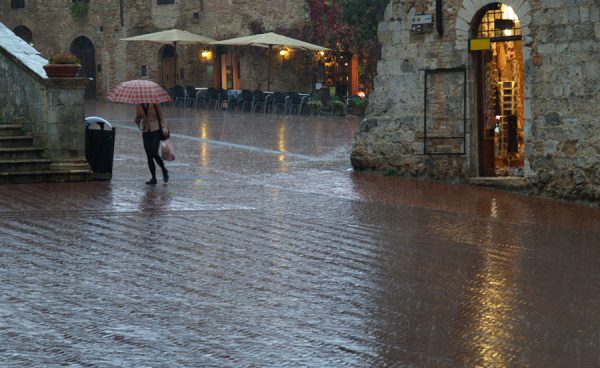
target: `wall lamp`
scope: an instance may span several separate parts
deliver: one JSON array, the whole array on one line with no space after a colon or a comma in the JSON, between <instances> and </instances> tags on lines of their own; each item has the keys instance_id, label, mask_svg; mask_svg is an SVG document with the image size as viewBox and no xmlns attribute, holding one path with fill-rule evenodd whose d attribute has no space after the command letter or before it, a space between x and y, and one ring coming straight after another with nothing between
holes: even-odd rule
<instances>
[{"instance_id":1,"label":"wall lamp","mask_svg":"<svg viewBox=\"0 0 600 368\"><path fill-rule=\"evenodd\" d=\"M212 59L212 52L209 50L204 50L201 52L201 56L202 58L207 60Z\"/></svg>"}]
</instances>

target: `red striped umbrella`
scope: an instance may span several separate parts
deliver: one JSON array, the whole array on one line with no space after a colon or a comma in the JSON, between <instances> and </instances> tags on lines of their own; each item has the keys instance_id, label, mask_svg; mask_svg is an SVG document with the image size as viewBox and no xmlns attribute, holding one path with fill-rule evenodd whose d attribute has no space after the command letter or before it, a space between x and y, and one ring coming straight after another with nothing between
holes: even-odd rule
<instances>
[{"instance_id":1,"label":"red striped umbrella","mask_svg":"<svg viewBox=\"0 0 600 368\"><path fill-rule=\"evenodd\" d=\"M167 102L171 101L171 98L165 90L155 82L148 80L131 80L129 81L121 82L112 90L108 96L108 99L113 102L119 102L133 104L150 103L148 104Z\"/></svg>"}]
</instances>

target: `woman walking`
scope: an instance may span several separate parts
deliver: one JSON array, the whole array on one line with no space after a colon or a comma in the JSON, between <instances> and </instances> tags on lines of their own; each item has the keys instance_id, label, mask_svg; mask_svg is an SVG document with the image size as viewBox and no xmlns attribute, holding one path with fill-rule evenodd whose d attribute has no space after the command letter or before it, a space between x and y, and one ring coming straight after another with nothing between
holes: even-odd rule
<instances>
[{"instance_id":1,"label":"woman walking","mask_svg":"<svg viewBox=\"0 0 600 368\"><path fill-rule=\"evenodd\" d=\"M162 171L164 183L169 182L169 177L168 172L162 159L159 154L160 141L162 130L166 134L168 131L160 104L151 104L143 103L136 106L136 122L142 131L143 142L151 175L151 179L145 183L151 185L157 184L156 171L156 167L155 162L159 165Z\"/></svg>"}]
</instances>

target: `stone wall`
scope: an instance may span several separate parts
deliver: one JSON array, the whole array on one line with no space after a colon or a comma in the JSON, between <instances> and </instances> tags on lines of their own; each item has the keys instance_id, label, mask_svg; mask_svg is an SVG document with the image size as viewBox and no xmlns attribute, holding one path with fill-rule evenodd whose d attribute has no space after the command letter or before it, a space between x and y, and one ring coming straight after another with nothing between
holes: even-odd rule
<instances>
[{"instance_id":1,"label":"stone wall","mask_svg":"<svg viewBox=\"0 0 600 368\"><path fill-rule=\"evenodd\" d=\"M419 13L435 14L435 1L392 0L386 10L385 19L379 26L379 36L383 49L374 91L371 95L368 116L357 134L352 154L353 165L360 169L394 170L404 175L450 180L461 180L478 175L478 150L477 105L474 64L468 49L469 33L476 14L483 6L495 2L484 0L444 0L444 32L442 37L435 31L419 35L410 31L410 16ZM506 0L502 2L512 7L518 16L522 26L525 73L525 178L530 191L560 198L582 199L596 201L600 200L600 133L598 118L600 114L600 4L594 0L570 2L551 0ZM467 68L467 131L466 154L460 157L445 155L423 155L424 69L457 67L462 65Z\"/></svg>"},{"instance_id":2,"label":"stone wall","mask_svg":"<svg viewBox=\"0 0 600 368\"><path fill-rule=\"evenodd\" d=\"M86 36L96 48L97 78L97 94L103 96L120 81L141 77L141 65L146 65L148 78L161 81L161 49L164 45L149 43L125 42L118 39L173 28L177 28L217 39L251 34L250 23L261 21L265 29L292 28L301 25L310 19L306 1L271 0L186 0L167 5L157 5L157 0L118 0L90 1L89 13L79 18L71 16L69 10L72 0L27 0L25 9L10 9L10 1L0 1L0 20L13 30L16 26L25 26L32 31L34 46L46 56L56 52L66 52L77 37ZM184 68L184 78L178 82L182 85L212 85L206 73L206 63L201 61L199 56L205 45L178 45L179 67ZM277 84L281 79L281 89L307 90L311 83L302 78L290 78L305 62L298 57L296 63L288 62L286 68L274 67L272 80ZM242 80L244 89L261 79L263 73L266 81L266 58L263 65L256 65L257 69L248 69L257 54L255 50L240 49L243 67L247 69L248 79Z\"/></svg>"},{"instance_id":3,"label":"stone wall","mask_svg":"<svg viewBox=\"0 0 600 368\"><path fill-rule=\"evenodd\" d=\"M34 147L44 148L44 155L52 160L51 168L90 170L85 159L84 90L89 81L84 78L47 78L42 67L46 62L37 51L14 35L0 23L0 94L0 116L3 124L21 124L24 131L32 134Z\"/></svg>"},{"instance_id":4,"label":"stone wall","mask_svg":"<svg viewBox=\"0 0 600 368\"><path fill-rule=\"evenodd\" d=\"M46 96L44 90L39 87L43 79L27 70L24 66L15 60L14 57L4 50L0 49L0 119L3 123L8 124L15 122L22 122L24 130L33 132L35 143L41 145L45 145L45 128L44 124L36 125L32 123L43 121L45 117Z\"/></svg>"}]
</instances>

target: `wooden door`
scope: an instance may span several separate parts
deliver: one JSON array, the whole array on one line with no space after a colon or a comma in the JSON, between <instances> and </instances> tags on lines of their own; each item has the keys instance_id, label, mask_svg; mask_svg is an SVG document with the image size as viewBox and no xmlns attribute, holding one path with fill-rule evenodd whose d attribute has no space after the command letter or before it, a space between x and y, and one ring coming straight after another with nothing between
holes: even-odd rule
<instances>
[{"instance_id":1,"label":"wooden door","mask_svg":"<svg viewBox=\"0 0 600 368\"><path fill-rule=\"evenodd\" d=\"M164 88L168 89L173 87L176 85L174 76L175 70L175 57L167 57L162 59L162 84Z\"/></svg>"},{"instance_id":2,"label":"wooden door","mask_svg":"<svg viewBox=\"0 0 600 368\"><path fill-rule=\"evenodd\" d=\"M490 94L493 89L489 87L489 82L486 76L486 64L491 56L489 51L480 51L475 55L476 75L478 90L477 89L478 103L478 113L479 167L479 175L489 177L495 176L495 133L489 119L493 118L493 113L490 112Z\"/></svg>"},{"instance_id":3,"label":"wooden door","mask_svg":"<svg viewBox=\"0 0 600 368\"><path fill-rule=\"evenodd\" d=\"M71 46L71 53L77 56L80 60L81 68L78 76L91 79L86 87L85 94L86 98L96 98L96 72L95 49L94 45L87 37L81 36L74 40Z\"/></svg>"}]
</instances>

